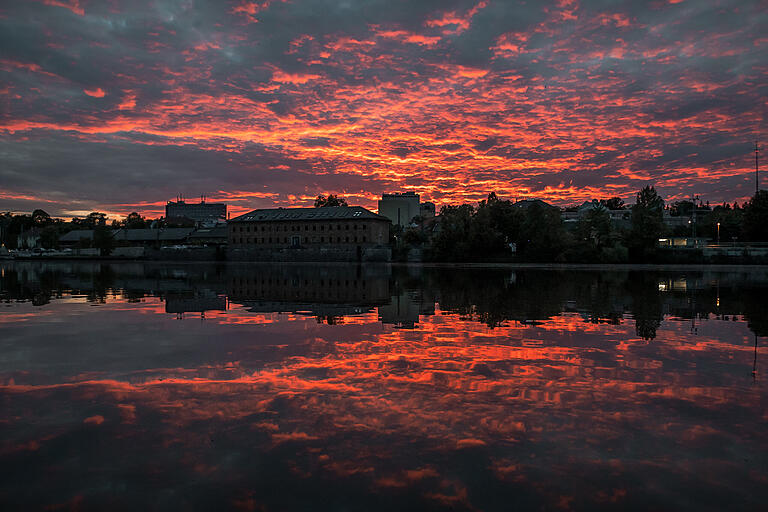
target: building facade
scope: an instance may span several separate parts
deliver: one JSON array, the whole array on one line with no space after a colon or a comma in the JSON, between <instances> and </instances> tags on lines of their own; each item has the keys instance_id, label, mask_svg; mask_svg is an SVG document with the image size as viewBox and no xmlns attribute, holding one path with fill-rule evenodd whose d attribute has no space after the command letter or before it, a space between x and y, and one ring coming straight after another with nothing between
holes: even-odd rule
<instances>
[{"instance_id":1,"label":"building facade","mask_svg":"<svg viewBox=\"0 0 768 512\"><path fill-rule=\"evenodd\" d=\"M344 207L278 209L266 209L256 210L228 221L228 253L231 259L267 261L356 261L388 260L389 219L358 206Z\"/></svg>"},{"instance_id":2,"label":"building facade","mask_svg":"<svg viewBox=\"0 0 768 512\"><path fill-rule=\"evenodd\" d=\"M166 205L166 211L165 215L166 219L183 218L189 219L195 222L197 226L204 225L214 225L227 219L227 205L223 203L208 203L203 200L199 203L188 203L183 200L177 201L169 201Z\"/></svg>"},{"instance_id":3,"label":"building facade","mask_svg":"<svg viewBox=\"0 0 768 512\"><path fill-rule=\"evenodd\" d=\"M378 203L379 214L389 219L393 225L405 227L409 225L413 219L421 214L420 203L420 196L413 192L407 192L403 193L391 193L383 194Z\"/></svg>"}]
</instances>

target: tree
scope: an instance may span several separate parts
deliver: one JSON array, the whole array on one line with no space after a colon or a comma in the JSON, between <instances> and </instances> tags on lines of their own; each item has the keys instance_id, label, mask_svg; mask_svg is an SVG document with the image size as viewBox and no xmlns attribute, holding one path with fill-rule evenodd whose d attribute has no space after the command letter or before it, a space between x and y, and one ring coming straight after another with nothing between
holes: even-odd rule
<instances>
[{"instance_id":1,"label":"tree","mask_svg":"<svg viewBox=\"0 0 768 512\"><path fill-rule=\"evenodd\" d=\"M664 231L663 216L664 201L658 194L653 186L646 186L637 193L636 203L632 208L632 225L627 242L634 259L645 259L653 254L658 243L658 239Z\"/></svg>"},{"instance_id":2,"label":"tree","mask_svg":"<svg viewBox=\"0 0 768 512\"><path fill-rule=\"evenodd\" d=\"M50 223L51 219L50 215L42 209L35 209L32 214L32 220L34 225L42 227Z\"/></svg>"},{"instance_id":3,"label":"tree","mask_svg":"<svg viewBox=\"0 0 768 512\"><path fill-rule=\"evenodd\" d=\"M125 228L130 229L138 229L145 228L147 223L145 218L140 215L136 212L131 212L126 218L124 222Z\"/></svg>"},{"instance_id":4,"label":"tree","mask_svg":"<svg viewBox=\"0 0 768 512\"><path fill-rule=\"evenodd\" d=\"M613 197L605 201L605 206L610 210L621 210L625 209L625 203L621 198L617 197Z\"/></svg>"},{"instance_id":5,"label":"tree","mask_svg":"<svg viewBox=\"0 0 768 512\"><path fill-rule=\"evenodd\" d=\"M606 245L611 233L611 222L610 215L606 209L600 206L593 206L579 219L576 230L579 239L590 243L596 248L601 248Z\"/></svg>"},{"instance_id":6,"label":"tree","mask_svg":"<svg viewBox=\"0 0 768 512\"><path fill-rule=\"evenodd\" d=\"M96 226L106 226L106 214L99 212L92 212L84 219L78 218L76 217L72 219L72 224L80 229L95 229Z\"/></svg>"},{"instance_id":7,"label":"tree","mask_svg":"<svg viewBox=\"0 0 768 512\"><path fill-rule=\"evenodd\" d=\"M327 207L348 206L346 199L330 193L327 197L323 195L318 195L315 201L314 206L316 208L323 207Z\"/></svg>"},{"instance_id":8,"label":"tree","mask_svg":"<svg viewBox=\"0 0 768 512\"><path fill-rule=\"evenodd\" d=\"M750 241L768 241L768 191L764 190L759 190L744 207L743 218L743 227L746 238Z\"/></svg>"},{"instance_id":9,"label":"tree","mask_svg":"<svg viewBox=\"0 0 768 512\"><path fill-rule=\"evenodd\" d=\"M112 231L104 225L98 225L94 228L93 241L93 247L100 249L102 256L108 256L112 251L115 245Z\"/></svg>"}]
</instances>

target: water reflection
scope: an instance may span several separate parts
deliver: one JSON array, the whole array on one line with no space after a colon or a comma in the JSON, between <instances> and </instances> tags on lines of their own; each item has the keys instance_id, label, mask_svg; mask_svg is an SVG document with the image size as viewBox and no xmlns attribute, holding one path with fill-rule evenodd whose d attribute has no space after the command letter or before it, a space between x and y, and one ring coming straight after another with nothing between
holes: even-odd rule
<instances>
[{"instance_id":1,"label":"water reflection","mask_svg":"<svg viewBox=\"0 0 768 512\"><path fill-rule=\"evenodd\" d=\"M766 386L758 374L759 338L766 335L768 271L579 271L471 269L374 266L181 265L2 262L0 266L0 397L5 418L0 424L0 501L19 508L96 508L371 509L416 508L441 509L759 509L768 496Z\"/></svg>"}]
</instances>

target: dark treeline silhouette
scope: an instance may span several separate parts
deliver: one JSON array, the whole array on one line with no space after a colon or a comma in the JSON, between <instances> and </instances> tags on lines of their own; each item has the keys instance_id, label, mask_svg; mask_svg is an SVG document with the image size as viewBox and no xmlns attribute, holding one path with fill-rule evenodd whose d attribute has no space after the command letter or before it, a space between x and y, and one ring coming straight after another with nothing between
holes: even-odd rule
<instances>
[{"instance_id":1,"label":"dark treeline silhouette","mask_svg":"<svg viewBox=\"0 0 768 512\"><path fill-rule=\"evenodd\" d=\"M422 249L425 260L449 262L488 261L571 262L592 263L653 262L664 261L658 247L659 239L666 236L692 236L725 242L768 242L768 191L760 191L743 206L726 204L713 207L682 201L672 203L666 210L669 217L687 217L696 209L695 226L689 224L672 228L664 223L665 204L652 185L637 192L635 204L628 208L620 198L592 201L592 207L579 215L577 222L567 228L559 209L537 200L515 202L499 198L494 192L476 205L443 206L438 220L431 230L425 230L424 224L395 233L395 258L403 258L411 248ZM612 221L611 210L626 210L625 221L618 223ZM565 211L576 211L575 206Z\"/></svg>"}]
</instances>

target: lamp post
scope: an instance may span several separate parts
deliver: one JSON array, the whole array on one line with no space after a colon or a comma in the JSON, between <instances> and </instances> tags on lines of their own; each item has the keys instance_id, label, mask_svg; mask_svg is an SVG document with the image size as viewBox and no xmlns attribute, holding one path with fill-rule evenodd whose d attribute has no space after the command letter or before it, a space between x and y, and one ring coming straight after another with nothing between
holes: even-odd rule
<instances>
[{"instance_id":1,"label":"lamp post","mask_svg":"<svg viewBox=\"0 0 768 512\"><path fill-rule=\"evenodd\" d=\"M720 245L720 227L721 223L719 222L717 222L717 244Z\"/></svg>"}]
</instances>

